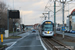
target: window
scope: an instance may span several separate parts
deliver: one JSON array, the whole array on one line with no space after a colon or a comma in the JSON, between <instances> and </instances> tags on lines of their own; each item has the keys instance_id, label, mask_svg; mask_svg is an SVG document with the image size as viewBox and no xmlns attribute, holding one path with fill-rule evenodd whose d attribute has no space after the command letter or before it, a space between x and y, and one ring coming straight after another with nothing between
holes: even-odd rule
<instances>
[{"instance_id":1,"label":"window","mask_svg":"<svg viewBox=\"0 0 75 50\"><path fill-rule=\"evenodd\" d=\"M44 31L53 31L53 25L49 24L48 25L44 25Z\"/></svg>"}]
</instances>

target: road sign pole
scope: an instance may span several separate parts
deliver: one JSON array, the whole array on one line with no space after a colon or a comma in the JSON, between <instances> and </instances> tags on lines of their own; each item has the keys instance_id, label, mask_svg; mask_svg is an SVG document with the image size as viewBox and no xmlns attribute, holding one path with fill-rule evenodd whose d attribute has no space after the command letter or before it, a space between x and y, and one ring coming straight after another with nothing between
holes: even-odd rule
<instances>
[{"instance_id":1,"label":"road sign pole","mask_svg":"<svg viewBox=\"0 0 75 50\"><path fill-rule=\"evenodd\" d=\"M14 23L14 18L13 21L13 33L14 33L14 26L15 28ZM14 35L14 34L13 34L13 35Z\"/></svg>"},{"instance_id":2,"label":"road sign pole","mask_svg":"<svg viewBox=\"0 0 75 50\"><path fill-rule=\"evenodd\" d=\"M9 32L9 10L7 10L7 29Z\"/></svg>"},{"instance_id":3,"label":"road sign pole","mask_svg":"<svg viewBox=\"0 0 75 50\"><path fill-rule=\"evenodd\" d=\"M62 12L63 14L63 28L64 26L64 3L66 2L63 2ZM63 32L63 40L64 38L64 30Z\"/></svg>"},{"instance_id":4,"label":"road sign pole","mask_svg":"<svg viewBox=\"0 0 75 50\"><path fill-rule=\"evenodd\" d=\"M7 28L8 32L7 32L9 36L9 10L7 10Z\"/></svg>"},{"instance_id":5,"label":"road sign pole","mask_svg":"<svg viewBox=\"0 0 75 50\"><path fill-rule=\"evenodd\" d=\"M14 35L14 31L15 25L14 18L13 20L13 37Z\"/></svg>"}]
</instances>

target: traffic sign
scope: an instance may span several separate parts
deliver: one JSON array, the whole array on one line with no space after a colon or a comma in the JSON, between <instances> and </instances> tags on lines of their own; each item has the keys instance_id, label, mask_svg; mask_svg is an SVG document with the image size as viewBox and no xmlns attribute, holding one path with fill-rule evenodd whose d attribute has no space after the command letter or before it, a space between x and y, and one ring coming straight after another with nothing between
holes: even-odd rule
<instances>
[{"instance_id":1,"label":"traffic sign","mask_svg":"<svg viewBox=\"0 0 75 50\"><path fill-rule=\"evenodd\" d=\"M19 19L20 18L20 14L19 10L8 10L8 14L9 16L8 17L12 19Z\"/></svg>"},{"instance_id":2,"label":"traffic sign","mask_svg":"<svg viewBox=\"0 0 75 50\"><path fill-rule=\"evenodd\" d=\"M62 31L65 31L65 27L62 27Z\"/></svg>"},{"instance_id":3,"label":"traffic sign","mask_svg":"<svg viewBox=\"0 0 75 50\"><path fill-rule=\"evenodd\" d=\"M19 26L19 23L15 23L16 26Z\"/></svg>"}]
</instances>

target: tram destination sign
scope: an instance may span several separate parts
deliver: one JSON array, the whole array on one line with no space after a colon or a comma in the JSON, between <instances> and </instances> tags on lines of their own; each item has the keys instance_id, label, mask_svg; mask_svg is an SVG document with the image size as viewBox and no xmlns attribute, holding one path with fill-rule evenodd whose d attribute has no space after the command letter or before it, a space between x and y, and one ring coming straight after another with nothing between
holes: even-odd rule
<instances>
[{"instance_id":1,"label":"tram destination sign","mask_svg":"<svg viewBox=\"0 0 75 50\"><path fill-rule=\"evenodd\" d=\"M51 22L45 22L45 24L51 24Z\"/></svg>"}]
</instances>

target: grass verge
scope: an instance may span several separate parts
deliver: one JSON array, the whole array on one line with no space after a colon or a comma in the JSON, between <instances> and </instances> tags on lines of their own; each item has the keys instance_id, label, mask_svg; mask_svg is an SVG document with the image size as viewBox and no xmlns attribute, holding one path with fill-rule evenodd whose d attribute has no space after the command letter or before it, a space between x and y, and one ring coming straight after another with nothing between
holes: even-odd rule
<instances>
[{"instance_id":1,"label":"grass verge","mask_svg":"<svg viewBox=\"0 0 75 50\"><path fill-rule=\"evenodd\" d=\"M7 47L7 45L0 45L0 48Z\"/></svg>"},{"instance_id":2,"label":"grass verge","mask_svg":"<svg viewBox=\"0 0 75 50\"><path fill-rule=\"evenodd\" d=\"M21 38L21 36L10 36L7 38L4 37L4 39L14 39Z\"/></svg>"},{"instance_id":3,"label":"grass verge","mask_svg":"<svg viewBox=\"0 0 75 50\"><path fill-rule=\"evenodd\" d=\"M13 31L9 31L9 33L13 33ZM15 30L14 33L16 32Z\"/></svg>"}]
</instances>

